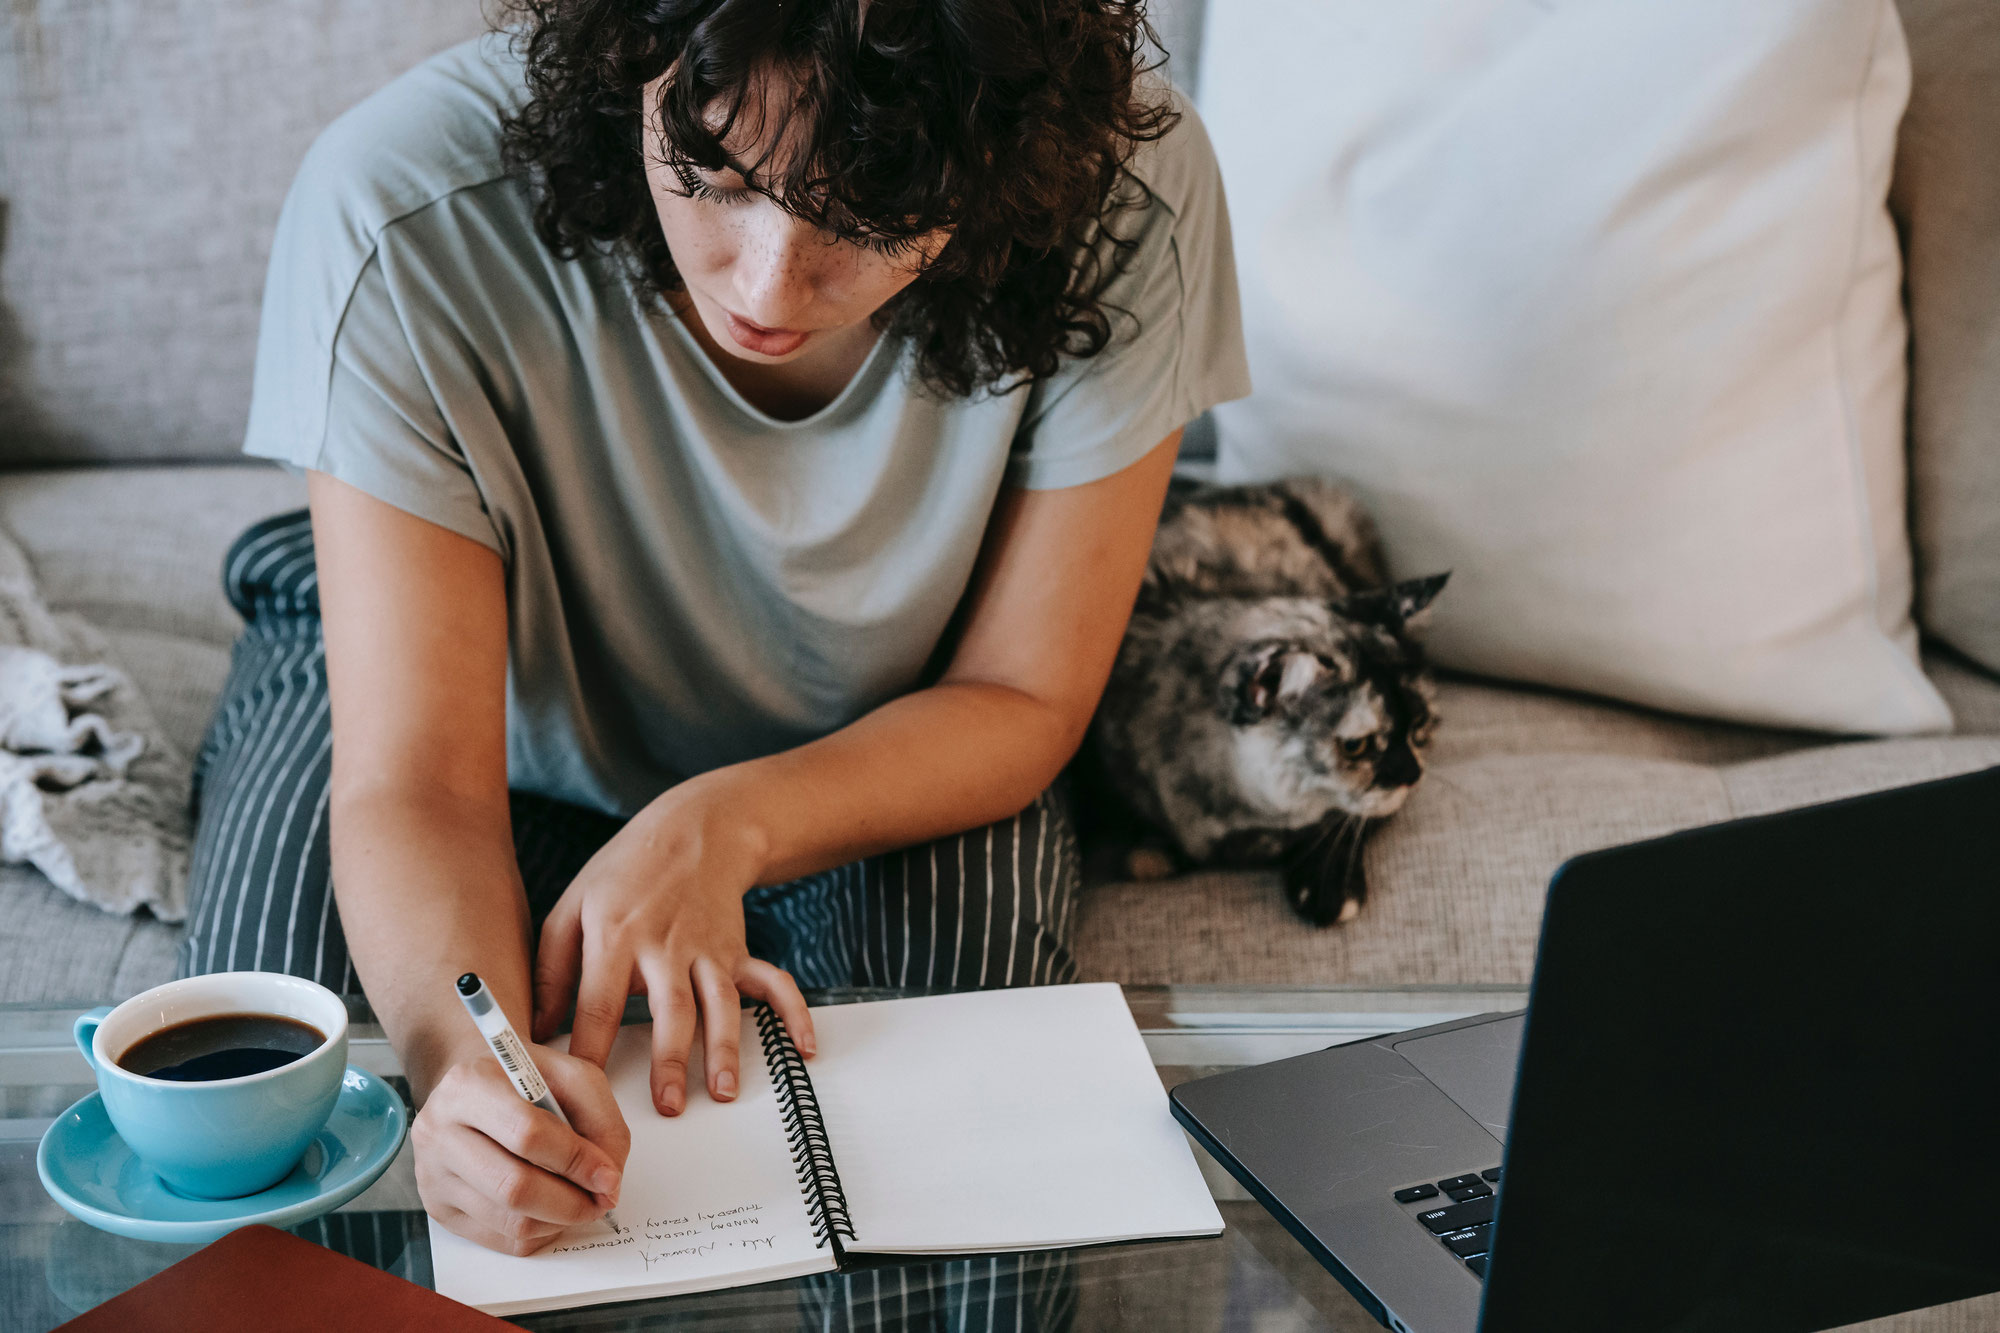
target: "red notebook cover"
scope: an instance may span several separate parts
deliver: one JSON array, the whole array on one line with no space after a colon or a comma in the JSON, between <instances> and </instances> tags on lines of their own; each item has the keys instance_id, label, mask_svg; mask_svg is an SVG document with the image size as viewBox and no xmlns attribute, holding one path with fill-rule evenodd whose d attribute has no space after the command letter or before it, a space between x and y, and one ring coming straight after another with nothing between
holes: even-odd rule
<instances>
[{"instance_id":1,"label":"red notebook cover","mask_svg":"<svg viewBox=\"0 0 2000 1333\"><path fill-rule=\"evenodd\" d=\"M496 1333L519 1328L395 1276L270 1226L243 1227L64 1325L57 1333L273 1333Z\"/></svg>"}]
</instances>

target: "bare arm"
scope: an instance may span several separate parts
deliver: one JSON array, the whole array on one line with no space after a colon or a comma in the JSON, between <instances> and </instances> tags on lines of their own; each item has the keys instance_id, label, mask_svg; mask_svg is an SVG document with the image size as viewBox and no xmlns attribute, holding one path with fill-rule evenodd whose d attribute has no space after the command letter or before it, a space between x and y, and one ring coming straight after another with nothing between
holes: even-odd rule
<instances>
[{"instance_id":1,"label":"bare arm","mask_svg":"<svg viewBox=\"0 0 2000 1333\"><path fill-rule=\"evenodd\" d=\"M580 1135L516 1096L464 1013L451 986L458 973L477 970L518 1026L525 1021L529 996L529 923L510 833L505 750L506 605L501 561L483 546L395 509L323 474L314 473L310 490L333 719L333 766L330 813L334 894L355 968L407 1071L422 1109L413 1128L418 1182L428 1210L449 1228L494 1248L524 1252L609 1205L629 1140L600 1069L551 1051L535 1054Z\"/></svg>"},{"instance_id":2,"label":"bare arm","mask_svg":"<svg viewBox=\"0 0 2000 1333\"><path fill-rule=\"evenodd\" d=\"M963 636L941 682L884 705L845 729L787 752L709 772L673 787L641 812L581 874L546 922L536 962L535 1030L547 1033L576 996L571 1050L600 1062L608 1052L627 993L644 988L655 1012L653 1098L664 1113L683 1106L686 1064L698 1021L705 1034L710 1093L733 1096L738 998L729 967L711 959L741 956L742 892L1007 817L1025 808L1057 775L1081 741L1109 673L1134 602L1180 438L1177 430L1133 466L1091 485L1052 491L1005 490L996 508L971 588ZM812 1033L786 1018L809 1053Z\"/></svg>"},{"instance_id":3,"label":"bare arm","mask_svg":"<svg viewBox=\"0 0 2000 1333\"><path fill-rule=\"evenodd\" d=\"M506 604L499 556L471 540L398 511L326 475L314 473L310 488L334 727L330 820L335 896L357 973L421 1097L434 1084L468 1027L449 983L460 972L477 969L510 1015L526 1012L530 929L509 827L504 724Z\"/></svg>"}]
</instances>

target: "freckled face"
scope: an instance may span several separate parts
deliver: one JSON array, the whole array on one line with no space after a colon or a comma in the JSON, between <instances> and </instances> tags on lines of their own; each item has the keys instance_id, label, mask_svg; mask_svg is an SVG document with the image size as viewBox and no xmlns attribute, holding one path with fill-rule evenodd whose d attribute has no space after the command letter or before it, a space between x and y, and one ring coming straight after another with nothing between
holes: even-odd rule
<instances>
[{"instance_id":1,"label":"freckled face","mask_svg":"<svg viewBox=\"0 0 2000 1333\"><path fill-rule=\"evenodd\" d=\"M949 234L937 231L889 251L825 233L783 211L771 199L748 189L737 172L693 170L699 188L692 198L664 151L655 109L663 76L645 87L645 170L667 244L692 305L715 344L729 354L754 363L777 365L828 352L866 332L868 318L915 279L922 264L943 248ZM771 146L762 141L761 126L781 124L790 85L780 77L759 78L748 104L723 145L732 160L756 164Z\"/></svg>"}]
</instances>

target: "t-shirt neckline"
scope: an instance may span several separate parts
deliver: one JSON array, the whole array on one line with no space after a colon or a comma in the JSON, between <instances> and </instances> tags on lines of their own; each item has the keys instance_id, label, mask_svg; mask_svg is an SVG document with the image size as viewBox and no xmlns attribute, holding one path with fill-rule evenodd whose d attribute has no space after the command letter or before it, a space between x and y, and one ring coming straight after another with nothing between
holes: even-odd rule
<instances>
[{"instance_id":1,"label":"t-shirt neckline","mask_svg":"<svg viewBox=\"0 0 2000 1333\"><path fill-rule=\"evenodd\" d=\"M877 362L892 339L888 330L880 332L861 363L836 395L820 408L802 418L790 419L776 417L751 403L722 372L670 305L662 299L660 317L670 328L683 353L695 362L699 371L716 391L744 415L763 428L773 430L793 430L821 425L837 416L861 390L860 386L875 373Z\"/></svg>"}]
</instances>

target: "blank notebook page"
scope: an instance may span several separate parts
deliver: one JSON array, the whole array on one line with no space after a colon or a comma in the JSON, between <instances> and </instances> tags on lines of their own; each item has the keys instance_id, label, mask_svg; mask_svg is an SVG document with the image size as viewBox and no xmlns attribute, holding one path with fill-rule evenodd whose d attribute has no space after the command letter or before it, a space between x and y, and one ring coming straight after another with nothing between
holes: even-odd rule
<instances>
[{"instance_id":1,"label":"blank notebook page","mask_svg":"<svg viewBox=\"0 0 2000 1333\"><path fill-rule=\"evenodd\" d=\"M855 1233L851 1248L864 1252L943 1253L1056 1247L1136 1238L1218 1233L1223 1225L1122 995L1114 983L1013 989L823 1008L813 1011L819 1053L808 1066L826 1122Z\"/></svg>"}]
</instances>

